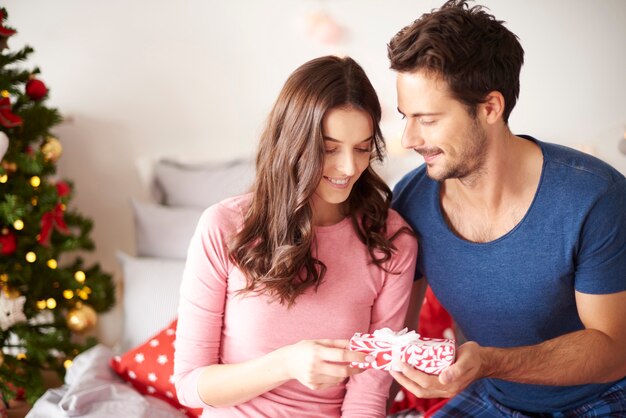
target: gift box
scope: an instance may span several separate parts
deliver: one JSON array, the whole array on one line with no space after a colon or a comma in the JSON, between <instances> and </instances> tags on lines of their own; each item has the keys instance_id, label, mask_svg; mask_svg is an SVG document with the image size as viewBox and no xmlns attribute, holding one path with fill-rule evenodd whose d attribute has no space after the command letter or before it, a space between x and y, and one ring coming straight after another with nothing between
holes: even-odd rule
<instances>
[{"instance_id":1,"label":"gift box","mask_svg":"<svg viewBox=\"0 0 626 418\"><path fill-rule=\"evenodd\" d=\"M422 337L414 331L408 332L406 328L398 332L386 328L375 331L371 334L365 333L355 333L348 343L349 350L367 353L371 356L371 361L362 363L355 362L351 363L352 367L400 371L400 362L404 362L425 373L433 375L438 375L454 362L456 352L454 339L438 339Z\"/></svg>"}]
</instances>

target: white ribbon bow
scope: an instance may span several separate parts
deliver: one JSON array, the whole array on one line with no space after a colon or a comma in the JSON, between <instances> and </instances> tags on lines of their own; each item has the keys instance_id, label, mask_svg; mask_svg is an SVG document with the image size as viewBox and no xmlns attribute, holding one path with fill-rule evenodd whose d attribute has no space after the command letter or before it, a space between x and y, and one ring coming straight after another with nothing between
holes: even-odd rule
<instances>
[{"instance_id":1,"label":"white ribbon bow","mask_svg":"<svg viewBox=\"0 0 626 418\"><path fill-rule=\"evenodd\" d=\"M392 346L392 350L391 369L397 371L401 371L400 364L402 357L403 348L409 344L416 342L420 342L420 335L414 331L408 332L408 328L405 328L400 331L395 332L388 328L384 328L374 331L373 336L378 340L390 343Z\"/></svg>"}]
</instances>

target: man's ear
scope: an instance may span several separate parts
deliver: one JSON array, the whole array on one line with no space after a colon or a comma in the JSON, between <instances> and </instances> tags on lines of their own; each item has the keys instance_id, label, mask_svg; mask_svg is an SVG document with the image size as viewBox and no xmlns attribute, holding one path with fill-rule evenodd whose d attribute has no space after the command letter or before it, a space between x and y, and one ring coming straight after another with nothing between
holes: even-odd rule
<instances>
[{"instance_id":1,"label":"man's ear","mask_svg":"<svg viewBox=\"0 0 626 418\"><path fill-rule=\"evenodd\" d=\"M502 119L505 107L505 100L502 94L498 91L492 91L485 96L485 101L479 105L479 111L483 116L485 121L489 124L493 124L498 121Z\"/></svg>"}]
</instances>

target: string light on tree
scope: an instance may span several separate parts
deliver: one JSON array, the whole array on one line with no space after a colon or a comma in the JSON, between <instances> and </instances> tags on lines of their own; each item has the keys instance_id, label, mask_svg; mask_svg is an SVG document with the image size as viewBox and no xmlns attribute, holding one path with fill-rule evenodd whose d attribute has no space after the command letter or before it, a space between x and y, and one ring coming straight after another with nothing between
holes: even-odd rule
<instances>
[{"instance_id":1,"label":"string light on tree","mask_svg":"<svg viewBox=\"0 0 626 418\"><path fill-rule=\"evenodd\" d=\"M84 272L79 270L74 275L75 280L80 283L84 283L85 279L86 281L86 276Z\"/></svg>"},{"instance_id":2,"label":"string light on tree","mask_svg":"<svg viewBox=\"0 0 626 418\"><path fill-rule=\"evenodd\" d=\"M21 219L17 219L19 220L14 221L13 225L14 229L19 231L23 229L24 227L24 223Z\"/></svg>"},{"instance_id":3,"label":"string light on tree","mask_svg":"<svg viewBox=\"0 0 626 418\"><path fill-rule=\"evenodd\" d=\"M26 261L30 262L28 263L33 263L36 261L37 257L35 253L31 251L27 253L25 257Z\"/></svg>"},{"instance_id":4,"label":"string light on tree","mask_svg":"<svg viewBox=\"0 0 626 418\"><path fill-rule=\"evenodd\" d=\"M33 188L36 188L40 186L41 182L41 181L40 177L36 176L32 176L30 180L30 183Z\"/></svg>"},{"instance_id":5,"label":"string light on tree","mask_svg":"<svg viewBox=\"0 0 626 418\"><path fill-rule=\"evenodd\" d=\"M56 260L54 259L49 259L47 263L48 267L52 269L56 269L58 266L58 264Z\"/></svg>"}]
</instances>

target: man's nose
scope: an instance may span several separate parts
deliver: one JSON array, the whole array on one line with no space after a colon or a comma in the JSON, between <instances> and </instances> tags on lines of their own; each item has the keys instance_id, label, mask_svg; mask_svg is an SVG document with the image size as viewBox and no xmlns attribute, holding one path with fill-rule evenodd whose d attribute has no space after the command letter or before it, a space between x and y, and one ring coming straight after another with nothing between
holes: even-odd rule
<instances>
[{"instance_id":1,"label":"man's nose","mask_svg":"<svg viewBox=\"0 0 626 418\"><path fill-rule=\"evenodd\" d=\"M424 141L419 128L418 124L411 120L407 120L403 133L401 141L401 145L407 149L412 149L424 145Z\"/></svg>"}]
</instances>

